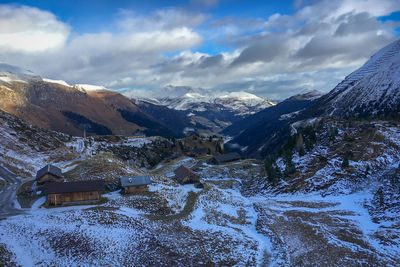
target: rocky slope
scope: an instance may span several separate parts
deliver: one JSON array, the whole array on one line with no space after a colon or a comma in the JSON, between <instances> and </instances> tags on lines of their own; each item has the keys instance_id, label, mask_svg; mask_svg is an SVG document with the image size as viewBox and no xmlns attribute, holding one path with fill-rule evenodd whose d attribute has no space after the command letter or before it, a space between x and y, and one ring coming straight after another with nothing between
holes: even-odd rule
<instances>
[{"instance_id":1,"label":"rocky slope","mask_svg":"<svg viewBox=\"0 0 400 267\"><path fill-rule=\"evenodd\" d=\"M377 52L360 68L349 75L330 92L318 101L307 114L310 116L335 116L347 118L352 117L385 116L391 115L400 111L400 46L400 40L397 40Z\"/></svg>"},{"instance_id":2,"label":"rocky slope","mask_svg":"<svg viewBox=\"0 0 400 267\"><path fill-rule=\"evenodd\" d=\"M169 137L184 137L184 129L190 122L186 120L183 125L167 124L158 120L140 109L127 98L120 94L98 86L80 85L70 86L63 81L44 80L30 72L2 63L0 67L0 109L21 118L30 123L41 127L75 135L81 135L85 125L89 134L106 134L129 135L137 133L143 133L149 135L159 135Z\"/></svg>"},{"instance_id":3,"label":"rocky slope","mask_svg":"<svg viewBox=\"0 0 400 267\"><path fill-rule=\"evenodd\" d=\"M237 151L249 157L264 158L268 153L272 153L276 151L269 148L279 143L290 135L290 131L287 126L288 122L293 120L300 113L315 102L322 94L317 91L309 91L289 98L277 104L277 105L264 110L236 122L225 129L222 133L234 138L225 145L230 149ZM276 132L281 130L286 129L284 134L277 135Z\"/></svg>"}]
</instances>

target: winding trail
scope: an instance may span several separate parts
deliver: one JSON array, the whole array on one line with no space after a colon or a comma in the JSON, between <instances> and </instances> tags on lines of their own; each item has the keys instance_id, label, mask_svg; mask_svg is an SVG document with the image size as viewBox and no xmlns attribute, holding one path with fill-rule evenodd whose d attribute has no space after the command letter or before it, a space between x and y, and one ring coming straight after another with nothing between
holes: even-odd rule
<instances>
[{"instance_id":1,"label":"winding trail","mask_svg":"<svg viewBox=\"0 0 400 267\"><path fill-rule=\"evenodd\" d=\"M16 177L17 176L6 169L0 165L0 177L4 179L5 183L4 187L0 191L0 219L24 213L24 210L16 207L17 203L16 194L19 188L23 183L28 180L22 180Z\"/></svg>"}]
</instances>

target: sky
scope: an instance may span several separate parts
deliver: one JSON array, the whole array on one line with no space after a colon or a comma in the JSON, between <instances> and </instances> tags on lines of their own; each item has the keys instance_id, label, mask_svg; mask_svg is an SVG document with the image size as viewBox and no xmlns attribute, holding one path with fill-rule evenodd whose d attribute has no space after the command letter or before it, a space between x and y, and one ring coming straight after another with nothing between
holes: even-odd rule
<instances>
[{"instance_id":1,"label":"sky","mask_svg":"<svg viewBox=\"0 0 400 267\"><path fill-rule=\"evenodd\" d=\"M98 85L121 91L129 89L144 90L158 89L167 86L184 86L225 91L245 91L273 100L280 100L303 91L316 89L326 93L346 76L359 67L375 52L400 37L400 0L338 0L250 1L228 0L192 0L188 1L170 0L159 1L111 0L50 0L0 1L0 62L18 66L32 71L44 78L64 80L70 84L82 83Z\"/></svg>"}]
</instances>

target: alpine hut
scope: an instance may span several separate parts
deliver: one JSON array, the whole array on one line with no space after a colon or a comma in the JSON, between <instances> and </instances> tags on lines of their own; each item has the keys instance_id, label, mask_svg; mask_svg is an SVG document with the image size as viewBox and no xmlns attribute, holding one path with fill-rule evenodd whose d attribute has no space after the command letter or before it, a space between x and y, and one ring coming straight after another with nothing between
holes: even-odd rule
<instances>
[{"instance_id":1,"label":"alpine hut","mask_svg":"<svg viewBox=\"0 0 400 267\"><path fill-rule=\"evenodd\" d=\"M65 203L71 203L90 202L99 200L104 187L104 180L91 180L89 181L78 181L74 182L54 183L46 183L43 188L43 192L47 197L47 205L61 205Z\"/></svg>"},{"instance_id":2,"label":"alpine hut","mask_svg":"<svg viewBox=\"0 0 400 267\"><path fill-rule=\"evenodd\" d=\"M148 189L148 185L152 183L150 176L146 175L142 176L122 177L120 179L121 185L125 193L138 193L146 191Z\"/></svg>"},{"instance_id":3,"label":"alpine hut","mask_svg":"<svg viewBox=\"0 0 400 267\"><path fill-rule=\"evenodd\" d=\"M195 183L199 183L200 181L200 176L197 174L192 170L184 166L179 166L174 172L176 178L178 182L182 184Z\"/></svg>"},{"instance_id":4,"label":"alpine hut","mask_svg":"<svg viewBox=\"0 0 400 267\"><path fill-rule=\"evenodd\" d=\"M36 181L38 185L42 185L46 183L53 182L63 182L64 178L61 169L53 165L49 164L37 171L36 176Z\"/></svg>"}]
</instances>

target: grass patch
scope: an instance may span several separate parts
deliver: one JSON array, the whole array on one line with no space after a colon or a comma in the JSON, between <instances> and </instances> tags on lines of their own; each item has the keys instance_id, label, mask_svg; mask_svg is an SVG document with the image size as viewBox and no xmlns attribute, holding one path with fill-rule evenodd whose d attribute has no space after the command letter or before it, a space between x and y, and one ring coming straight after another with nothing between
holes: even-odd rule
<instances>
[{"instance_id":1,"label":"grass patch","mask_svg":"<svg viewBox=\"0 0 400 267\"><path fill-rule=\"evenodd\" d=\"M37 195L35 191L32 191L32 186L35 181L33 180L31 181L30 181L23 183L17 192L17 199L19 203L22 208L30 208L34 202L42 196L43 195Z\"/></svg>"},{"instance_id":2,"label":"grass patch","mask_svg":"<svg viewBox=\"0 0 400 267\"><path fill-rule=\"evenodd\" d=\"M15 256L15 254L14 254L8 250L4 244L0 244L0 266L10 266L8 267L19 266L14 262L12 260Z\"/></svg>"},{"instance_id":3,"label":"grass patch","mask_svg":"<svg viewBox=\"0 0 400 267\"><path fill-rule=\"evenodd\" d=\"M136 194L122 194L122 199L116 201L120 201L123 203L114 203L111 201L111 205L121 206L125 206L131 208L143 211L143 212L151 214L153 216L158 216L162 217L167 216L173 213L173 212L169 206L167 200L163 197L157 192L146 191Z\"/></svg>"},{"instance_id":4,"label":"grass patch","mask_svg":"<svg viewBox=\"0 0 400 267\"><path fill-rule=\"evenodd\" d=\"M116 181L122 176L139 175L143 172L139 170L134 169L123 162L110 153L105 153L103 154L99 154L85 160L70 163L77 166L76 167L64 174L64 175L68 181L91 180L99 179L103 179L107 182Z\"/></svg>"}]
</instances>

